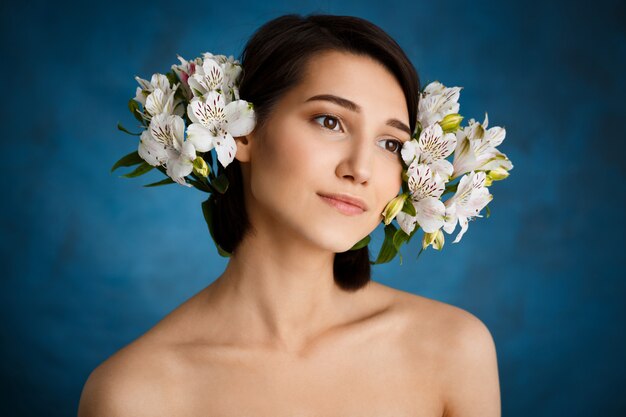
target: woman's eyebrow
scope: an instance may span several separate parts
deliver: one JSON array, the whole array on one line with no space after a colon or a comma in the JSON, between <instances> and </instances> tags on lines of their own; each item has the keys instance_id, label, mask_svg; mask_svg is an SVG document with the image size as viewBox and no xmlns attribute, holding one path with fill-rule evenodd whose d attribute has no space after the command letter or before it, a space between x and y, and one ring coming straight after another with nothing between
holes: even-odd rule
<instances>
[{"instance_id":1,"label":"woman's eyebrow","mask_svg":"<svg viewBox=\"0 0 626 417\"><path fill-rule=\"evenodd\" d=\"M362 108L357 104L345 98L330 94L320 94L309 98L304 102L317 101L315 100L324 101L328 101L343 107L353 112L360 113ZM386 121L387 125L391 126L403 131L411 136L412 133L409 127L398 119L391 118Z\"/></svg>"},{"instance_id":2,"label":"woman's eyebrow","mask_svg":"<svg viewBox=\"0 0 626 417\"><path fill-rule=\"evenodd\" d=\"M329 94L322 94L313 96L306 100L306 102L318 100L329 101L336 104L348 109L349 110L357 113L361 113L361 107L357 104L349 100L335 95Z\"/></svg>"}]
</instances>

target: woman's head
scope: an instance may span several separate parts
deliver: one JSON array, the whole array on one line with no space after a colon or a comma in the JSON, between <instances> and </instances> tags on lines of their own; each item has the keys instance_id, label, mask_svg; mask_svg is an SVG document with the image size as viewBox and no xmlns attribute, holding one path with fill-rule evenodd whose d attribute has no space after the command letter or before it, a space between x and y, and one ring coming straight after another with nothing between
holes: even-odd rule
<instances>
[{"instance_id":1,"label":"woman's head","mask_svg":"<svg viewBox=\"0 0 626 417\"><path fill-rule=\"evenodd\" d=\"M241 98L254 103L257 123L252 134L238 139L236 160L225 169L231 184L226 194L215 198L215 240L225 249L233 252L246 234L252 231L253 224L263 224L276 232L294 233L314 244L335 252L335 280L340 287L349 290L359 289L371 279L368 247L353 251L347 251L381 222L381 214L387 202L395 196L400 188L402 167L400 149L415 128L419 87L419 80L414 68L397 43L376 26L362 19L346 16L312 15L305 17L286 15L266 23L252 37L244 49L241 60L243 70L239 92ZM367 206L366 212L348 217L324 201L320 194L347 194L361 198Z\"/></svg>"}]
</instances>

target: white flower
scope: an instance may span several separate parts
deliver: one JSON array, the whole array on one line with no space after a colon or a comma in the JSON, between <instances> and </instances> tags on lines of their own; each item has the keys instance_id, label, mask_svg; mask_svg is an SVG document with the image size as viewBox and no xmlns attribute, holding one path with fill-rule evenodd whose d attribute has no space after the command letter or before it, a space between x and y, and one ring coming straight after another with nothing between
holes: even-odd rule
<instances>
[{"instance_id":1,"label":"white flower","mask_svg":"<svg viewBox=\"0 0 626 417\"><path fill-rule=\"evenodd\" d=\"M141 78L136 76L135 78L140 85L136 90L136 95L134 99L142 104L147 114L140 112L144 118L149 121L151 117L161 113L170 114L175 114L182 116L184 110L180 99L175 98L175 93L179 84L175 84L174 87L170 87L170 83L166 76L162 74L154 73L150 82Z\"/></svg>"},{"instance_id":2,"label":"white flower","mask_svg":"<svg viewBox=\"0 0 626 417\"><path fill-rule=\"evenodd\" d=\"M461 227L460 231L457 235L453 243L459 242L466 231L468 227L468 221L476 217L483 217L478 214L493 198L486 186L485 187L486 175L483 171L478 172L472 172L462 177L458 185L455 195L444 202L445 208L445 220L443 228L450 235L454 230L458 221Z\"/></svg>"},{"instance_id":3,"label":"white flower","mask_svg":"<svg viewBox=\"0 0 626 417\"><path fill-rule=\"evenodd\" d=\"M471 118L468 126L461 130L457 131L457 143L453 160L453 172L452 179L471 171L486 171L498 168L508 171L514 167L506 156L495 148L504 140L506 132L504 128L500 127L492 127L487 130L488 120L488 116L486 112L484 121L482 125Z\"/></svg>"},{"instance_id":4,"label":"white flower","mask_svg":"<svg viewBox=\"0 0 626 417\"><path fill-rule=\"evenodd\" d=\"M443 203L439 199L444 190L444 182L441 178L438 173L434 172L425 164L420 164L415 159L408 168L408 184L411 195L410 198L411 202L415 208L416 215L412 216L402 211L397 214L396 218L401 228L406 234L410 234L415 228L417 223L426 233L432 233L442 227L444 221L445 207Z\"/></svg>"},{"instance_id":5,"label":"white flower","mask_svg":"<svg viewBox=\"0 0 626 417\"><path fill-rule=\"evenodd\" d=\"M145 110L152 116L160 114L175 114L174 110L175 104L174 97L178 84L167 92L160 89L156 89L148 95L145 105ZM177 115L181 116L182 106L178 106L177 111Z\"/></svg>"},{"instance_id":6,"label":"white flower","mask_svg":"<svg viewBox=\"0 0 626 417\"><path fill-rule=\"evenodd\" d=\"M462 87L446 87L438 81L434 81L427 85L421 95L418 107L418 120L421 126L425 127L441 121L447 114L458 113L459 107L458 101Z\"/></svg>"},{"instance_id":7,"label":"white flower","mask_svg":"<svg viewBox=\"0 0 626 417\"><path fill-rule=\"evenodd\" d=\"M185 182L184 177L192 172L193 168L193 161L196 157L195 149L193 145L189 140L184 141L184 121L180 116L161 113L152 117L149 128L143 131L141 135L138 150L139 156L152 166L165 166L167 175L179 184L191 187L191 185Z\"/></svg>"},{"instance_id":8,"label":"white flower","mask_svg":"<svg viewBox=\"0 0 626 417\"><path fill-rule=\"evenodd\" d=\"M239 61L235 60L232 55L228 58L223 55L214 55L208 51L203 54L203 61L201 66L196 66L196 71L188 81L194 95L200 98L204 98L207 93L211 91L221 92L224 96L225 105L233 101L239 99L239 94L237 86L238 78L242 70Z\"/></svg>"},{"instance_id":9,"label":"white flower","mask_svg":"<svg viewBox=\"0 0 626 417\"><path fill-rule=\"evenodd\" d=\"M221 66L224 76L221 90L225 95L225 101L227 105L230 101L239 100L238 79L242 71L242 68L239 61L235 59L231 54L228 58L224 55L214 55L208 51L203 54L204 59L213 59Z\"/></svg>"},{"instance_id":10,"label":"white flower","mask_svg":"<svg viewBox=\"0 0 626 417\"><path fill-rule=\"evenodd\" d=\"M189 85L195 97L203 98L209 92L221 89L224 81L224 72L220 64L212 59L204 59L201 66L196 66L196 71L188 80Z\"/></svg>"},{"instance_id":11,"label":"white flower","mask_svg":"<svg viewBox=\"0 0 626 417\"><path fill-rule=\"evenodd\" d=\"M457 140L456 136L452 133L448 133L444 134L440 125L435 123L422 130L418 139L405 142L401 151L402 157L406 165L410 165L416 158L419 163L428 165L433 171L437 173L447 182L453 171L453 166L446 158L453 152L456 146Z\"/></svg>"},{"instance_id":12,"label":"white flower","mask_svg":"<svg viewBox=\"0 0 626 417\"><path fill-rule=\"evenodd\" d=\"M252 107L244 100L237 100L225 105L223 95L211 90L207 95L206 103L197 98L193 99L187 108L187 114L193 123L187 128L187 136L198 151L203 152L209 151L215 146L219 162L225 167L232 162L236 153L236 143L233 137L244 136L253 131L255 123L255 116Z\"/></svg>"},{"instance_id":13,"label":"white flower","mask_svg":"<svg viewBox=\"0 0 626 417\"><path fill-rule=\"evenodd\" d=\"M181 64L173 64L171 68L177 76L181 82L181 89L188 101L193 98L193 94L189 86L188 80L190 76L195 75L196 67L202 65L202 58L197 58L189 62L179 55L177 56Z\"/></svg>"},{"instance_id":14,"label":"white flower","mask_svg":"<svg viewBox=\"0 0 626 417\"><path fill-rule=\"evenodd\" d=\"M156 73L152 75L150 82L137 76L135 76L136 81L141 85L136 89L136 93L135 100L145 106L147 96L151 93L156 89L160 89L164 92L168 92L170 89L170 85L169 81L165 75Z\"/></svg>"}]
</instances>

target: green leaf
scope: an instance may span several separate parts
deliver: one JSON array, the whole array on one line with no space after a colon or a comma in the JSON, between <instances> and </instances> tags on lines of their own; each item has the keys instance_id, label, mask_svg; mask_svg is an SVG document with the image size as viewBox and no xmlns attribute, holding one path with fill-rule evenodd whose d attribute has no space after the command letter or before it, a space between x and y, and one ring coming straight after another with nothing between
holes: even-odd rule
<instances>
[{"instance_id":1,"label":"green leaf","mask_svg":"<svg viewBox=\"0 0 626 417\"><path fill-rule=\"evenodd\" d=\"M405 233L402 229L398 229L394 234L392 243L398 254L400 262L400 265L402 265L402 255L400 251L400 247L401 247L403 243L407 242L410 238L410 236Z\"/></svg>"},{"instance_id":2,"label":"green leaf","mask_svg":"<svg viewBox=\"0 0 626 417\"><path fill-rule=\"evenodd\" d=\"M372 236L368 235L362 239L358 242L350 249L348 250L357 250L362 248L368 245L371 239L371 237Z\"/></svg>"},{"instance_id":3,"label":"green leaf","mask_svg":"<svg viewBox=\"0 0 626 417\"><path fill-rule=\"evenodd\" d=\"M451 192L456 192L460 181L455 182L457 183L451 184L447 184L445 187L444 193L441 195Z\"/></svg>"},{"instance_id":4,"label":"green leaf","mask_svg":"<svg viewBox=\"0 0 626 417\"><path fill-rule=\"evenodd\" d=\"M129 109L133 115L141 124L145 126L146 122L143 118L139 112L139 102L137 102L134 98L130 98L132 99L129 99L128 104Z\"/></svg>"},{"instance_id":5,"label":"green leaf","mask_svg":"<svg viewBox=\"0 0 626 417\"><path fill-rule=\"evenodd\" d=\"M393 224L385 225L384 231L385 233L385 237L378 256L377 260L370 264L379 264L386 263L390 261L394 258L397 253L397 251L393 243L393 238L395 234L397 229Z\"/></svg>"},{"instance_id":6,"label":"green leaf","mask_svg":"<svg viewBox=\"0 0 626 417\"><path fill-rule=\"evenodd\" d=\"M209 186L209 185L206 184L194 178L185 177L186 181L191 184L197 189L204 192L210 193L212 192Z\"/></svg>"},{"instance_id":7,"label":"green leaf","mask_svg":"<svg viewBox=\"0 0 626 417\"><path fill-rule=\"evenodd\" d=\"M223 194L227 191L229 184L228 178L224 172L222 172L216 179L212 181L211 186L218 192L222 194Z\"/></svg>"},{"instance_id":8,"label":"green leaf","mask_svg":"<svg viewBox=\"0 0 626 417\"><path fill-rule=\"evenodd\" d=\"M144 162L139 165L135 170L127 174L120 176L126 178L137 177L144 174L148 172L154 168L153 166L144 161Z\"/></svg>"},{"instance_id":9,"label":"green leaf","mask_svg":"<svg viewBox=\"0 0 626 417\"><path fill-rule=\"evenodd\" d=\"M402 211L412 216L416 216L416 212L415 207L412 202L410 197L406 199L403 206Z\"/></svg>"},{"instance_id":10,"label":"green leaf","mask_svg":"<svg viewBox=\"0 0 626 417\"><path fill-rule=\"evenodd\" d=\"M122 124L118 122L117 124L117 128L122 131L128 134L135 136L139 136L142 134L140 133L133 133L128 130L121 125Z\"/></svg>"},{"instance_id":11,"label":"green leaf","mask_svg":"<svg viewBox=\"0 0 626 417\"><path fill-rule=\"evenodd\" d=\"M172 71L170 71L165 74L167 78L171 85L172 86L177 83L179 82L178 76Z\"/></svg>"},{"instance_id":12,"label":"green leaf","mask_svg":"<svg viewBox=\"0 0 626 417\"><path fill-rule=\"evenodd\" d=\"M209 198L202 203L202 208L203 214L209 230L211 236L217 248L219 255L223 257L230 257L232 254L224 250L216 241L214 236L213 223L213 216L214 198L212 194Z\"/></svg>"},{"instance_id":13,"label":"green leaf","mask_svg":"<svg viewBox=\"0 0 626 417\"><path fill-rule=\"evenodd\" d=\"M485 205L486 213L486 218L489 218L490 216L490 209L488 205L486 207Z\"/></svg>"},{"instance_id":14,"label":"green leaf","mask_svg":"<svg viewBox=\"0 0 626 417\"><path fill-rule=\"evenodd\" d=\"M401 229L397 229L394 234L392 242L396 250L400 251L399 250L402 245L403 244L409 240L409 235L408 235Z\"/></svg>"},{"instance_id":15,"label":"green leaf","mask_svg":"<svg viewBox=\"0 0 626 417\"><path fill-rule=\"evenodd\" d=\"M111 173L116 169L120 167L124 167L133 166L145 162L139 155L137 150L126 155L116 162L111 169Z\"/></svg>"},{"instance_id":16,"label":"green leaf","mask_svg":"<svg viewBox=\"0 0 626 417\"><path fill-rule=\"evenodd\" d=\"M158 186L175 183L176 182L169 177L160 181L149 184L144 185L144 187L153 187Z\"/></svg>"}]
</instances>

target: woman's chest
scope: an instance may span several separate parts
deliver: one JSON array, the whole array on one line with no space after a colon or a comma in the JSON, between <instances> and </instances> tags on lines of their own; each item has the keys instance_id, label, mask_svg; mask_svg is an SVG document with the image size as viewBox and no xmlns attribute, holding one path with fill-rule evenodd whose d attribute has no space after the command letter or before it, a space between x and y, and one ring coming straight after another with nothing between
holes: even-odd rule
<instances>
[{"instance_id":1,"label":"woman's chest","mask_svg":"<svg viewBox=\"0 0 626 417\"><path fill-rule=\"evenodd\" d=\"M444 414L436 368L433 361L426 358L422 361L413 358L407 359L397 352L385 352L372 346L369 351L344 355L330 354L311 360L304 361L268 356L255 361L248 358L208 362L187 369L186 374L180 374L176 379L179 383L176 389L184 415L194 416L237 417L306 417L310 416L375 417L438 417Z\"/></svg>"}]
</instances>

